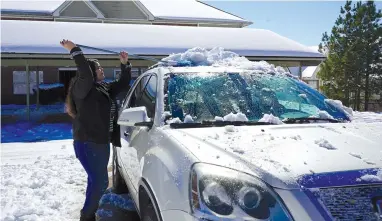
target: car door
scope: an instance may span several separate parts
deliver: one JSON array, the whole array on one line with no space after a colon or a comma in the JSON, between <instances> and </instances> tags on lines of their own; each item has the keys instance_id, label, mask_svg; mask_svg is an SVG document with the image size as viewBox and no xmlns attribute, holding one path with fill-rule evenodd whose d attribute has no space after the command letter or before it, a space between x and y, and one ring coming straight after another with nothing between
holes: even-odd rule
<instances>
[{"instance_id":1,"label":"car door","mask_svg":"<svg viewBox=\"0 0 382 221\"><path fill-rule=\"evenodd\" d=\"M141 165L143 162L143 157L149 147L148 142L150 139L150 135L149 128L145 127L125 126L121 125L121 142L122 146L120 152L121 163L128 177L131 186L130 190L133 190L132 196L137 200L139 187L138 187L141 176ZM157 76L154 74L148 74L142 77L131 95L127 104L124 109L128 108L144 106L146 107L147 113L149 118L154 119L155 113L157 83Z\"/></svg>"}]
</instances>

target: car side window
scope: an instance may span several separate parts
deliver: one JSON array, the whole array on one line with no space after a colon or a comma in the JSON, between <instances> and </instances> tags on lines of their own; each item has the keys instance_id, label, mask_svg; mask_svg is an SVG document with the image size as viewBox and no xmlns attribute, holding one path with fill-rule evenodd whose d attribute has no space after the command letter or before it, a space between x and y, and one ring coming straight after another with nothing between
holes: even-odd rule
<instances>
[{"instance_id":1,"label":"car side window","mask_svg":"<svg viewBox=\"0 0 382 221\"><path fill-rule=\"evenodd\" d=\"M157 78L155 74L153 74L142 77L136 87L132 93L129 103L126 108L145 106L147 110L148 117L150 118L154 117L155 113L156 98L157 90Z\"/></svg>"},{"instance_id":2,"label":"car side window","mask_svg":"<svg viewBox=\"0 0 382 221\"><path fill-rule=\"evenodd\" d=\"M149 118L153 118L155 115L155 111L157 92L157 76L153 74L149 76L147 76L148 78L143 81L145 83L138 98L138 95L137 98L137 102L136 102L138 106L145 106L147 110L147 113Z\"/></svg>"}]
</instances>

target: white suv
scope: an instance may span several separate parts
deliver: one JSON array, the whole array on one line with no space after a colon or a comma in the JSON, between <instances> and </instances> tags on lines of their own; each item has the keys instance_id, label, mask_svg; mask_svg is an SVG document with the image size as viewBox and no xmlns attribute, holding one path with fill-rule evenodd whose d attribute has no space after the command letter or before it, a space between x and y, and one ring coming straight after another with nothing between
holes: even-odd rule
<instances>
[{"instance_id":1,"label":"white suv","mask_svg":"<svg viewBox=\"0 0 382 221\"><path fill-rule=\"evenodd\" d=\"M285 74L267 73L261 70L250 72L243 69L211 66L201 67L172 67L158 66L147 71L138 78L124 100L119 114L122 148L116 148L117 188L126 185L143 221L154 220L162 221L217 220L315 220L381 220L382 184L382 123L352 124L348 113L299 80Z\"/></svg>"}]
</instances>

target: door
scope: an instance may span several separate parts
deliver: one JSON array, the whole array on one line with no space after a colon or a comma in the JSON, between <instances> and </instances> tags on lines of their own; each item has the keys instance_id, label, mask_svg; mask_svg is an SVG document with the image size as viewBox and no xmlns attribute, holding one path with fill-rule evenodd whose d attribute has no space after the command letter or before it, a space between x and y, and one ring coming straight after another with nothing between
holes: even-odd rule
<instances>
[{"instance_id":1,"label":"door","mask_svg":"<svg viewBox=\"0 0 382 221\"><path fill-rule=\"evenodd\" d=\"M145 127L134 127L121 125L121 142L122 146L120 150L120 164L122 164L124 170L130 182L130 190L136 191L131 195L138 203L138 195L139 183L141 176L141 165L143 162L143 157L149 148L150 133L151 131ZM154 120L155 112L157 85L157 76L154 74L148 74L141 78L131 94L129 99L124 106L124 109L134 107L146 106L148 117Z\"/></svg>"},{"instance_id":2,"label":"door","mask_svg":"<svg viewBox=\"0 0 382 221\"><path fill-rule=\"evenodd\" d=\"M66 97L68 90L69 85L72 78L76 76L76 70L59 70L59 82L63 84L64 86L64 92L63 97Z\"/></svg>"}]
</instances>

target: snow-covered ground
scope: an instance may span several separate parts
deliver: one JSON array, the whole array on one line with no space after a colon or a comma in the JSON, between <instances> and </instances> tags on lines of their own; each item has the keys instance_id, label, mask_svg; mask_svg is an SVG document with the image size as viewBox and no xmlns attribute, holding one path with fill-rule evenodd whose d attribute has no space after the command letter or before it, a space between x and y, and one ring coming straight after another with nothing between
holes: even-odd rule
<instances>
[{"instance_id":1,"label":"snow-covered ground","mask_svg":"<svg viewBox=\"0 0 382 221\"><path fill-rule=\"evenodd\" d=\"M60 140L34 143L6 143L1 145L1 221L21 220L38 221L51 221L78 220L80 210L84 201L87 176L81 165L75 156L72 144L73 140Z\"/></svg>"}]
</instances>

